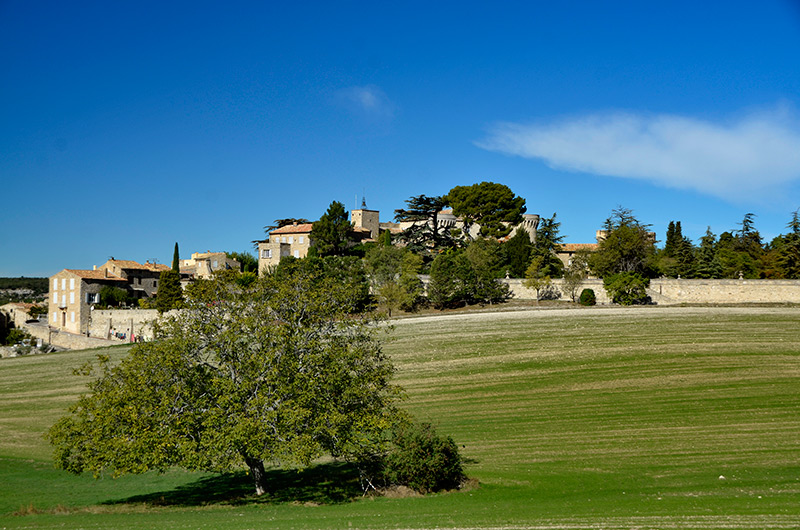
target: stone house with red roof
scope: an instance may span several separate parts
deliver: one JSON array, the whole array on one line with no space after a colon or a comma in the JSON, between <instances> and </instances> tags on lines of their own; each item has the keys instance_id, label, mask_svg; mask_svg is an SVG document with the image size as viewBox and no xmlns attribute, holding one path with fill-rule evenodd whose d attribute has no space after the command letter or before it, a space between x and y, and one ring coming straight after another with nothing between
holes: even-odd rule
<instances>
[{"instance_id":1,"label":"stone house with red roof","mask_svg":"<svg viewBox=\"0 0 800 530\"><path fill-rule=\"evenodd\" d=\"M171 268L165 265L146 262L144 265L130 260L118 260L111 258L104 264L91 270L65 269L49 278L50 286L48 298L48 322L50 326L59 330L79 334L85 334L89 328L92 307L100 302L100 291L105 286L118 287L126 290L136 299L154 297L157 292L160 273Z\"/></svg>"}]
</instances>

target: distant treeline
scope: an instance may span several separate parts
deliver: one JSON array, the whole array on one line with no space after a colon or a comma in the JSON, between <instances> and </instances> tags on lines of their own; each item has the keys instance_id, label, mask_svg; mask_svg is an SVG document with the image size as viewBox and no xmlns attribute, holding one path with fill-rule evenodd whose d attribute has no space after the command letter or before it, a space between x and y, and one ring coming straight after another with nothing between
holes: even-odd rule
<instances>
[{"instance_id":1,"label":"distant treeline","mask_svg":"<svg viewBox=\"0 0 800 530\"><path fill-rule=\"evenodd\" d=\"M30 301L35 301L48 293L49 285L48 278L37 278L19 277L15 278L5 277L0 277L0 304L9 302ZM23 289L33 292L21 293L15 293L14 290Z\"/></svg>"}]
</instances>

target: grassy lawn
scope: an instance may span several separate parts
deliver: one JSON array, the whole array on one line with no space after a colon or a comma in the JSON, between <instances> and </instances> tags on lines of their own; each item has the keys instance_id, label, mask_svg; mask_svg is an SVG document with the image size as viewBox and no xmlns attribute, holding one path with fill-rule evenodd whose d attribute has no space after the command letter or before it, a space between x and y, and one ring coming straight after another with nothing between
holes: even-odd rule
<instances>
[{"instance_id":1,"label":"grassy lawn","mask_svg":"<svg viewBox=\"0 0 800 530\"><path fill-rule=\"evenodd\" d=\"M82 390L83 379L70 373L97 353L84 351L0 361L0 528L565 528L800 528L800 311L796 308L636 308L632 309L557 310L448 315L399 320L385 348L396 361L398 381L408 390L405 405L421 420L431 421L457 441L470 462L467 472L481 483L471 490L421 497L364 499L348 467L329 463L304 472L273 470L273 492L265 498L252 499L248 479L241 473L221 476L180 471L114 479L70 475L53 469L42 434ZM118 358L128 351L123 347L104 352Z\"/></svg>"}]
</instances>

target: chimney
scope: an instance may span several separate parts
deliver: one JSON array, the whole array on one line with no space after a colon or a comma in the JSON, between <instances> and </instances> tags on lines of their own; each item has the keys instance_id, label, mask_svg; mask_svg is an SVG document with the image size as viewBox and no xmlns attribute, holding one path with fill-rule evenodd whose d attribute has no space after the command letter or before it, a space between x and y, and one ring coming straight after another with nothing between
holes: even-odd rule
<instances>
[{"instance_id":1,"label":"chimney","mask_svg":"<svg viewBox=\"0 0 800 530\"><path fill-rule=\"evenodd\" d=\"M93 265L93 270L97 271L95 270L97 270L97 266L95 265Z\"/></svg>"},{"instance_id":2,"label":"chimney","mask_svg":"<svg viewBox=\"0 0 800 530\"><path fill-rule=\"evenodd\" d=\"M104 269L104 278L108 278L109 277L108 273L108 269L106 269L108 268Z\"/></svg>"}]
</instances>

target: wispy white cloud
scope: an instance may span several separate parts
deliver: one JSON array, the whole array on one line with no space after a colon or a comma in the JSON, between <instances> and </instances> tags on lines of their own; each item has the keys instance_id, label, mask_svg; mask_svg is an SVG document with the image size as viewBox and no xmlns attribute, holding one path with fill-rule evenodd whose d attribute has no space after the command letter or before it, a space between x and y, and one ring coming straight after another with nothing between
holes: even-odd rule
<instances>
[{"instance_id":1,"label":"wispy white cloud","mask_svg":"<svg viewBox=\"0 0 800 530\"><path fill-rule=\"evenodd\" d=\"M353 86L342 89L337 92L337 101L351 111L365 117L373 119L390 119L394 117L395 111L395 106L385 93L378 87L374 85L367 85L365 86Z\"/></svg>"},{"instance_id":2,"label":"wispy white cloud","mask_svg":"<svg viewBox=\"0 0 800 530\"><path fill-rule=\"evenodd\" d=\"M606 113L566 118L549 123L528 124L500 123L491 128L487 137L476 144L485 149L528 158L540 159L553 168L584 172L592 174L645 180L661 186L694 190L726 199L765 198L800 179L800 120L791 107L783 105L773 110L750 112L731 120L719 123L675 115L647 115L625 112Z\"/></svg>"}]
</instances>

